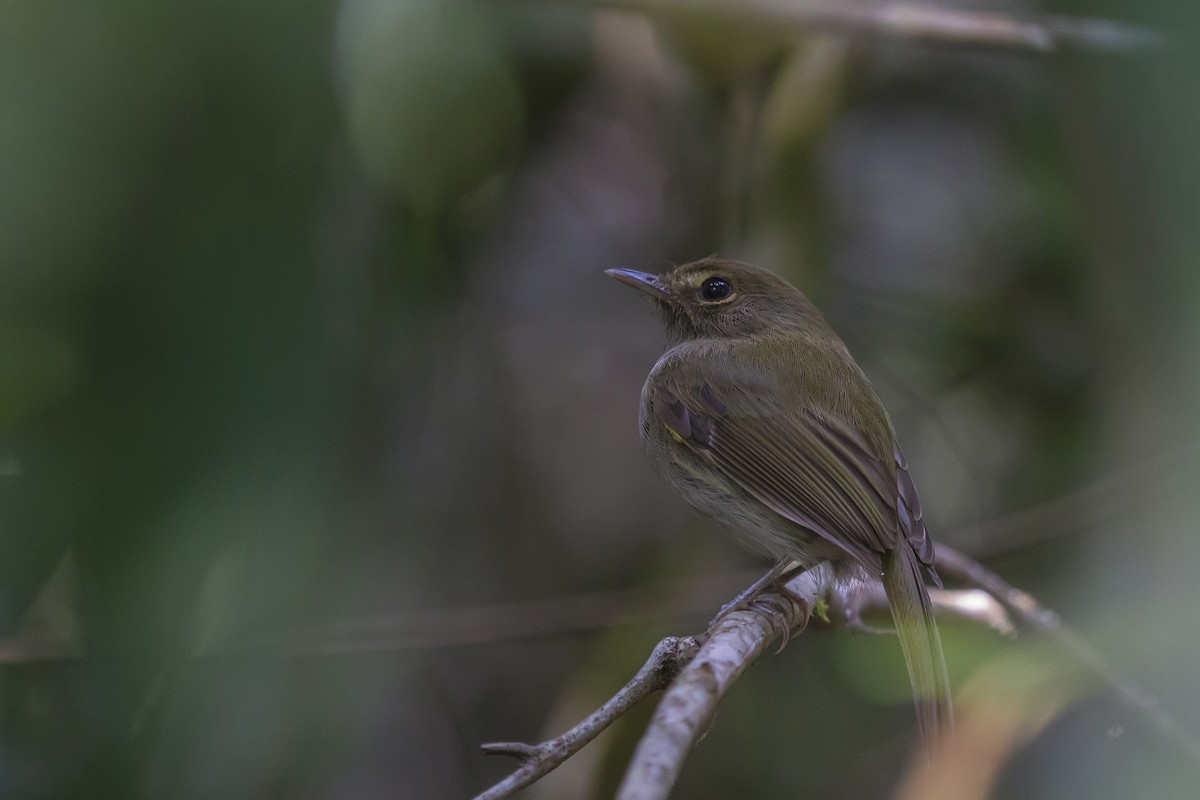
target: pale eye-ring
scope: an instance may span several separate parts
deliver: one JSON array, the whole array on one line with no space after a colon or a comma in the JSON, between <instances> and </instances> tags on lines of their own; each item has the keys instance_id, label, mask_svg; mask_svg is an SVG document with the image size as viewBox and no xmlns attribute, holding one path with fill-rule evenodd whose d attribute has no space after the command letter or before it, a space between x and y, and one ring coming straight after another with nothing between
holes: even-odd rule
<instances>
[{"instance_id":1,"label":"pale eye-ring","mask_svg":"<svg viewBox=\"0 0 1200 800\"><path fill-rule=\"evenodd\" d=\"M722 277L718 276L713 276L704 280L700 286L699 295L701 299L706 302L716 302L728 298L732 293L733 289L729 281Z\"/></svg>"}]
</instances>

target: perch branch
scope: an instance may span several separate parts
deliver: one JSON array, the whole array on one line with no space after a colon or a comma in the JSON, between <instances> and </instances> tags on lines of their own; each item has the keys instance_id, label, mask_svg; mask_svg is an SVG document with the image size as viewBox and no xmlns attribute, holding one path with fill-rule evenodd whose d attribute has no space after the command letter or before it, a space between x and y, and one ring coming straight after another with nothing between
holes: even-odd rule
<instances>
[{"instance_id":1,"label":"perch branch","mask_svg":"<svg viewBox=\"0 0 1200 800\"><path fill-rule=\"evenodd\" d=\"M804 629L821 600L828 602L835 621L851 623L871 609L888 610L888 602L881 584L866 584L846 591L844 586L835 585L827 565L803 573L789 581L785 591L766 591L749 607L720 617L696 657L682 669L665 694L636 749L617 795L617 800L654 800L667 797L681 770L686 757L702 733L725 692L749 665L759 658L771 643L781 638L785 644L792 633ZM959 616L1010 636L1014 629L1005 609L984 591L934 591L931 597L939 614Z\"/></svg>"},{"instance_id":2,"label":"perch branch","mask_svg":"<svg viewBox=\"0 0 1200 800\"><path fill-rule=\"evenodd\" d=\"M855 626L864 612L887 609L887 600L881 586L869 584L852 587L834 585L826 565L804 573L791 580L784 591L766 591L747 607L720 617L704 638L687 640L695 648L686 659L674 659L674 679L653 668L660 658L656 653L631 684L645 684L637 699L664 685L667 689L631 760L617 796L618 800L654 800L668 797L686 759L730 686L773 642L805 627L822 600L828 602L829 622ZM945 545L938 548L938 565L945 574L973 587L969 590L935 590L930 594L939 615L956 615L1010 636L1013 631L1009 611L1028 626L1051 636L1081 665L1113 688L1124 703L1151 721L1157 731L1200 764L1200 740L1160 706L1152 696L1112 668L1086 641L1064 627L1056 615L972 559ZM552 770L587 741L578 741L568 753L558 742L583 728L590 729L592 719L610 710L605 726L635 702L617 703L623 692L561 739L536 746L521 744L493 745L486 749L528 759L523 768L479 798L503 798ZM657 674L659 683L646 684L646 673ZM529 760L536 764L526 775Z\"/></svg>"},{"instance_id":3,"label":"perch branch","mask_svg":"<svg viewBox=\"0 0 1200 800\"><path fill-rule=\"evenodd\" d=\"M537 745L522 743L491 743L480 746L484 753L517 757L523 761L520 767L504 779L479 795L473 800L500 800L533 783L554 769L596 737L619 717L648 695L669 685L682 666L690 662L700 648L699 640L693 637L668 637L659 643L638 673L615 695L597 710L571 729L555 738Z\"/></svg>"},{"instance_id":4,"label":"perch branch","mask_svg":"<svg viewBox=\"0 0 1200 800\"><path fill-rule=\"evenodd\" d=\"M774 640L786 638L794 629L803 629L819 600L827 597L832 588L829 570L823 566L801 574L788 583L786 592L766 591L748 608L731 612L717 621L697 655L679 674L667 690L637 747L616 797L620 800L653 800L667 797L677 778L688 753L700 736L721 698L746 667L757 659Z\"/></svg>"}]
</instances>

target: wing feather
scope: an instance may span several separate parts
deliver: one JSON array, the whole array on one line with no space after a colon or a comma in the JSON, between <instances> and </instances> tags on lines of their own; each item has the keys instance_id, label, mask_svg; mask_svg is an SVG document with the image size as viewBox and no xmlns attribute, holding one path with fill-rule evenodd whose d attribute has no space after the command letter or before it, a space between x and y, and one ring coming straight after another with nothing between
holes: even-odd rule
<instances>
[{"instance_id":1,"label":"wing feather","mask_svg":"<svg viewBox=\"0 0 1200 800\"><path fill-rule=\"evenodd\" d=\"M812 409L791 411L760 399L762 395L750 387L756 382L729 381L720 387L706 381L687 386L676 382L661 387L652 405L656 415L680 440L717 472L784 518L833 543L872 571L880 568L880 555L895 548L902 536L908 539L925 567L932 562L932 544L925 531L916 491L900 453L877 453L865 435L835 416Z\"/></svg>"}]
</instances>

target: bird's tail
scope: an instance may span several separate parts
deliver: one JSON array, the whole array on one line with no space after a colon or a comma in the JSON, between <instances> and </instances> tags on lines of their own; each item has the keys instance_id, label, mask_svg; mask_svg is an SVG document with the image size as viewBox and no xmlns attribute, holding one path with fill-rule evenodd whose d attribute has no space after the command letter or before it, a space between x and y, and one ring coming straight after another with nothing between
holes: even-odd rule
<instances>
[{"instance_id":1,"label":"bird's tail","mask_svg":"<svg viewBox=\"0 0 1200 800\"><path fill-rule=\"evenodd\" d=\"M917 712L918 727L927 753L937 741L949 739L953 733L953 714L949 680L945 660L931 601L923 580L916 554L902 542L896 549L887 553L883 559L883 580L907 666Z\"/></svg>"}]
</instances>

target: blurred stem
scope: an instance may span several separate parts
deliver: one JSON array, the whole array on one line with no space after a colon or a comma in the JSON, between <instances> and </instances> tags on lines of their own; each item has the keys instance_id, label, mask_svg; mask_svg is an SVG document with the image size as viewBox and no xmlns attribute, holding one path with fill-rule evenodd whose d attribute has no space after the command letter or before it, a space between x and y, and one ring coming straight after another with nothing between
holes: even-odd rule
<instances>
[{"instance_id":1,"label":"blurred stem","mask_svg":"<svg viewBox=\"0 0 1200 800\"><path fill-rule=\"evenodd\" d=\"M212 642L195 651L196 658L244 657L253 654L271 657L326 657L453 647L578 634L608 628L671 619L700 620L735 589L753 577L753 569L655 586L562 595L509 604L493 604L474 608L432 609L425 612L340 620L334 627L295 631L252 641ZM1200 459L1200 446L1193 444L1146 463L1115 472L1070 493L1022 511L949 531L943 541L967 542L975 555L995 556L1106 522L1161 499L1165 492L1190 486L1178 476L1191 473ZM73 636L25 634L0 639L0 664L30 664L82 659L85 654ZM987 580L993 589L1003 585L993 573L976 572L966 581ZM945 544L938 545L939 556L945 560L968 558Z\"/></svg>"},{"instance_id":2,"label":"blurred stem","mask_svg":"<svg viewBox=\"0 0 1200 800\"><path fill-rule=\"evenodd\" d=\"M443 263L445 255L437 218L433 216L415 215L412 227L414 268L433 278L432 282L435 287L441 283L440 275L447 265ZM404 265L396 265L402 269Z\"/></svg>"},{"instance_id":3,"label":"blurred stem","mask_svg":"<svg viewBox=\"0 0 1200 800\"><path fill-rule=\"evenodd\" d=\"M722 252L736 252L749 235L750 219L754 188L757 184L762 160L763 114L767 98L779 70L780 59L774 57L736 80L725 97L724 157L723 162L720 246Z\"/></svg>"},{"instance_id":4,"label":"blurred stem","mask_svg":"<svg viewBox=\"0 0 1200 800\"><path fill-rule=\"evenodd\" d=\"M871 3L810 0L791 2L784 0L744 0L737 8L745 16L765 24L832 31L852 35L870 34L942 44L1046 53L1065 47L1107 52L1137 51L1157 46L1162 39L1156 32L1108 20L1054 15L1016 15L979 9L959 8L936 2L889 2ZM594 4L645 12L679 9L700 13L704 8L722 10L729 5L727 0L591 0Z\"/></svg>"}]
</instances>

